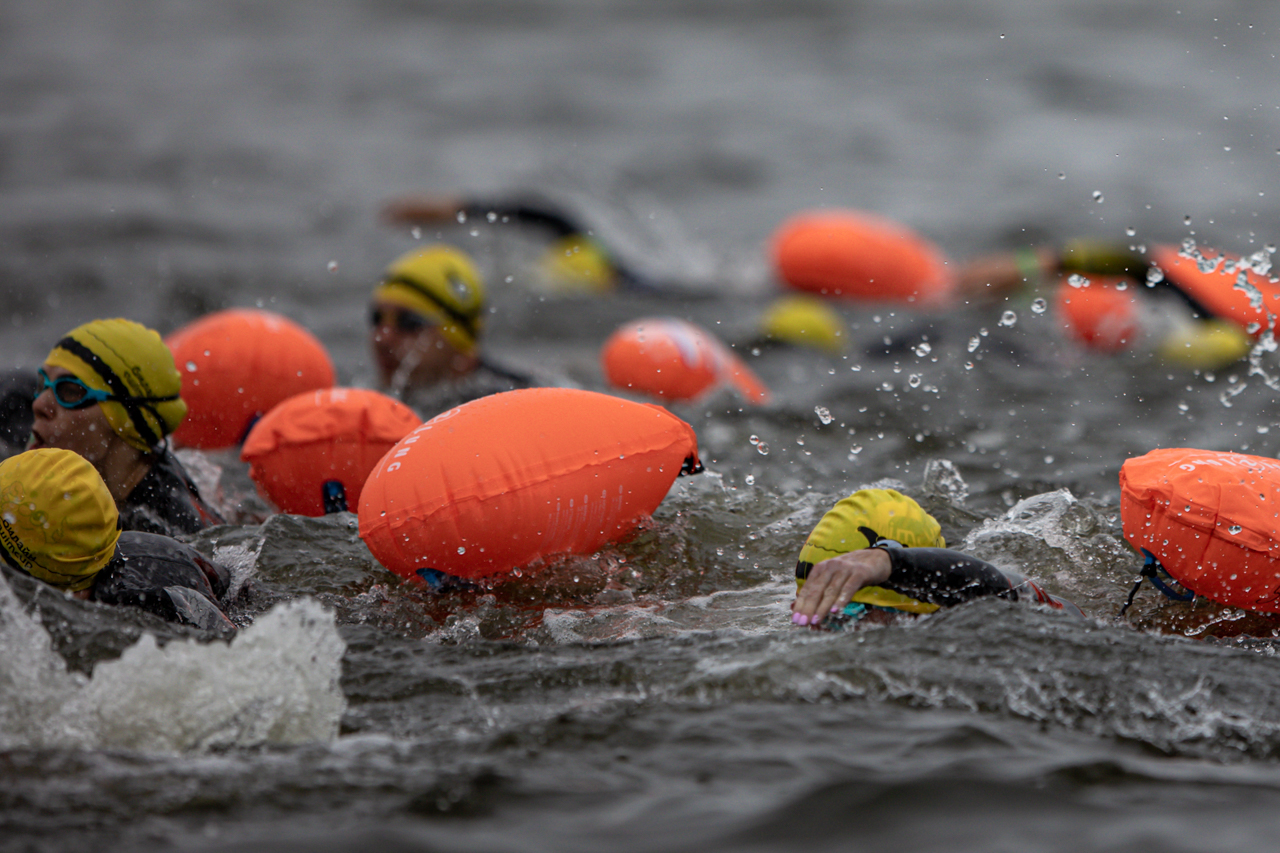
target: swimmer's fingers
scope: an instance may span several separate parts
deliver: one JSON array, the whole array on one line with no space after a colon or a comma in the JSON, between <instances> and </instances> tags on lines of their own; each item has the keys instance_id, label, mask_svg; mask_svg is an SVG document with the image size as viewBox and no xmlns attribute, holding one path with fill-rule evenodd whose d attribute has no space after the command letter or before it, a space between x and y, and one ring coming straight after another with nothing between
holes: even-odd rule
<instances>
[{"instance_id":1,"label":"swimmer's fingers","mask_svg":"<svg viewBox=\"0 0 1280 853\"><path fill-rule=\"evenodd\" d=\"M464 199L442 196L421 196L394 199L384 204L381 214L384 220L395 223L419 224L434 223L456 218L465 205Z\"/></svg>"},{"instance_id":2,"label":"swimmer's fingers","mask_svg":"<svg viewBox=\"0 0 1280 853\"><path fill-rule=\"evenodd\" d=\"M793 622L802 625L816 625L830 613L843 608L862 587L886 580L891 570L888 554L878 549L843 554L815 565L793 605Z\"/></svg>"}]
</instances>

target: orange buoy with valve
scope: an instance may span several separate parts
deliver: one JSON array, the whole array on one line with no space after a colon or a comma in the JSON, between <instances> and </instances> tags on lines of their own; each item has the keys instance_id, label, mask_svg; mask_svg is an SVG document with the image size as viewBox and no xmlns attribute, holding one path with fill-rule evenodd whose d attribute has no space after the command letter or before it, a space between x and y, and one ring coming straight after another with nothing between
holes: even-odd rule
<instances>
[{"instance_id":1,"label":"orange buoy with valve","mask_svg":"<svg viewBox=\"0 0 1280 853\"><path fill-rule=\"evenodd\" d=\"M614 388L646 394L661 400L680 401L694 399L722 384L732 386L747 402L765 404L772 398L769 389L743 361L715 336L695 324L675 318L648 318L626 324L615 331L601 348L601 366L606 379Z\"/></svg>"},{"instance_id":2,"label":"orange buoy with valve","mask_svg":"<svg viewBox=\"0 0 1280 853\"><path fill-rule=\"evenodd\" d=\"M1242 454L1180 448L1154 450L1124 463L1120 473L1122 529L1126 539L1135 547L1150 552L1182 586L1219 603L1259 612L1280 612L1280 460Z\"/></svg>"},{"instance_id":3,"label":"orange buoy with valve","mask_svg":"<svg viewBox=\"0 0 1280 853\"><path fill-rule=\"evenodd\" d=\"M252 427L241 449L241 459L250 463L249 474L263 494L283 512L314 517L358 506L361 489L370 472L387 451L423 421L408 406L380 392L359 388L332 388L298 394L276 405Z\"/></svg>"},{"instance_id":4,"label":"orange buoy with valve","mask_svg":"<svg viewBox=\"0 0 1280 853\"><path fill-rule=\"evenodd\" d=\"M863 211L834 209L801 212L784 221L771 237L771 257L776 277L790 288L822 295L869 301L907 302L923 307L935 307L948 301L956 284L956 276L942 252L922 236L900 223Z\"/></svg>"},{"instance_id":5,"label":"orange buoy with valve","mask_svg":"<svg viewBox=\"0 0 1280 853\"><path fill-rule=\"evenodd\" d=\"M588 554L631 533L660 503L680 473L701 471L693 428L663 408L581 389L535 388L492 394L450 410L417 427L382 458L364 485L359 506L359 534L382 565L406 578L435 571L467 579L508 572L554 554Z\"/></svg>"},{"instance_id":6,"label":"orange buoy with valve","mask_svg":"<svg viewBox=\"0 0 1280 853\"><path fill-rule=\"evenodd\" d=\"M188 416L172 436L177 445L205 449L231 448L243 441L254 422L278 403L298 393L332 386L336 378L332 362L323 345L302 326L280 315L258 309L229 309L200 318L165 337L183 381L181 394L188 407Z\"/></svg>"}]
</instances>

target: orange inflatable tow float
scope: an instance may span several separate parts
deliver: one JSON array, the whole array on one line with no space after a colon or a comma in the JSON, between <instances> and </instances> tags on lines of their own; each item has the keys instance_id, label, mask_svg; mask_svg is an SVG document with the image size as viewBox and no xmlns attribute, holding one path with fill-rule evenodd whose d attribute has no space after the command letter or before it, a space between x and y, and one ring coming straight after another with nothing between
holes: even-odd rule
<instances>
[{"instance_id":1,"label":"orange inflatable tow float","mask_svg":"<svg viewBox=\"0 0 1280 853\"><path fill-rule=\"evenodd\" d=\"M863 211L833 209L803 212L790 217L772 234L771 254L775 275L788 287L821 295L871 301L904 302L923 307L935 307L949 301L957 279L942 251L903 224Z\"/></svg>"},{"instance_id":2,"label":"orange inflatable tow float","mask_svg":"<svg viewBox=\"0 0 1280 853\"><path fill-rule=\"evenodd\" d=\"M579 389L537 388L494 394L452 409L419 426L384 455L364 485L359 507L359 534L382 565L399 575L429 580L435 572L469 579L510 572L541 558L561 554L588 554L627 535L658 506L679 474L701 471L693 428L663 408Z\"/></svg>"},{"instance_id":3,"label":"orange inflatable tow float","mask_svg":"<svg viewBox=\"0 0 1280 853\"><path fill-rule=\"evenodd\" d=\"M1280 460L1234 453L1176 448L1155 450L1124 462L1120 473L1122 529L1127 540L1155 560L1186 589L1220 603L1252 611L1280 613Z\"/></svg>"},{"instance_id":4,"label":"orange inflatable tow float","mask_svg":"<svg viewBox=\"0 0 1280 853\"><path fill-rule=\"evenodd\" d=\"M232 447L243 441L254 422L281 401L301 392L332 387L336 378L328 351L305 328L282 316L257 309L231 309L204 316L170 334L166 339L182 377L182 397L188 407L187 417L173 435L176 445L208 450Z\"/></svg>"},{"instance_id":5,"label":"orange inflatable tow float","mask_svg":"<svg viewBox=\"0 0 1280 853\"><path fill-rule=\"evenodd\" d=\"M250 463L249 474L263 493L283 512L315 517L358 506L361 490L370 472L388 450L423 422L408 406L384 394L369 389L351 388L331 388L296 395L275 406L251 428L242 448L241 459Z\"/></svg>"},{"instance_id":6,"label":"orange inflatable tow float","mask_svg":"<svg viewBox=\"0 0 1280 853\"><path fill-rule=\"evenodd\" d=\"M1151 258L1171 282L1214 316L1235 323L1253 336L1274 327L1280 315L1280 282L1245 267L1239 258L1210 249L1195 250L1211 268L1206 271L1196 259L1175 246L1162 245L1151 248ZM1243 272L1247 287L1238 286Z\"/></svg>"},{"instance_id":7,"label":"orange inflatable tow float","mask_svg":"<svg viewBox=\"0 0 1280 853\"><path fill-rule=\"evenodd\" d=\"M1067 336L1090 348L1108 352L1119 352L1132 346L1140 333L1137 298L1129 287L1129 279L1124 277L1091 275L1087 283L1079 287L1064 283L1055 292L1056 310L1063 323Z\"/></svg>"},{"instance_id":8,"label":"orange inflatable tow float","mask_svg":"<svg viewBox=\"0 0 1280 853\"><path fill-rule=\"evenodd\" d=\"M676 318L649 318L626 324L615 331L601 349L601 364L606 380L615 388L643 393L663 400L678 401L691 400L724 383L730 385L747 401L754 404L766 404L771 398L770 390L742 360L715 336L694 324Z\"/></svg>"}]
</instances>

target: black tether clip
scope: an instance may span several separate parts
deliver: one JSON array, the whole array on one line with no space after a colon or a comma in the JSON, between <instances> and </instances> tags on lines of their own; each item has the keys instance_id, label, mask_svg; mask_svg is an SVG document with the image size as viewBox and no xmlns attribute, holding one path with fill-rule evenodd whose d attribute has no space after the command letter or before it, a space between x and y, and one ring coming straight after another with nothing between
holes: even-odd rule
<instances>
[{"instance_id":1,"label":"black tether clip","mask_svg":"<svg viewBox=\"0 0 1280 853\"><path fill-rule=\"evenodd\" d=\"M1196 594L1182 587L1168 572L1151 552L1145 549L1141 549L1145 559L1138 581L1131 590L1125 604L1119 612L1118 617L1122 617L1133 602L1136 594L1144 580L1149 579L1154 587L1168 598L1175 601L1186 602L1193 600ZM1169 580L1162 579L1161 574Z\"/></svg>"}]
</instances>

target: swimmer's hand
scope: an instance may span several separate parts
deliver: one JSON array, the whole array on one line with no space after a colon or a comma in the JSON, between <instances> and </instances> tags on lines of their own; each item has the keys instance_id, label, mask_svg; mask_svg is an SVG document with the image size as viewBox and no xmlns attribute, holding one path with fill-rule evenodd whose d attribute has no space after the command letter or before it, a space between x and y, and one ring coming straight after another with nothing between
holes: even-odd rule
<instances>
[{"instance_id":1,"label":"swimmer's hand","mask_svg":"<svg viewBox=\"0 0 1280 853\"><path fill-rule=\"evenodd\" d=\"M386 203L382 209L382 218L391 223L422 224L436 223L454 219L466 208L466 201L462 198L443 196L420 196L394 199Z\"/></svg>"},{"instance_id":2,"label":"swimmer's hand","mask_svg":"<svg viewBox=\"0 0 1280 853\"><path fill-rule=\"evenodd\" d=\"M858 590L866 586L873 586L888 580L893 569L889 554L880 547L848 552L815 564L792 606L794 624L818 627L829 614L840 612Z\"/></svg>"}]
</instances>

